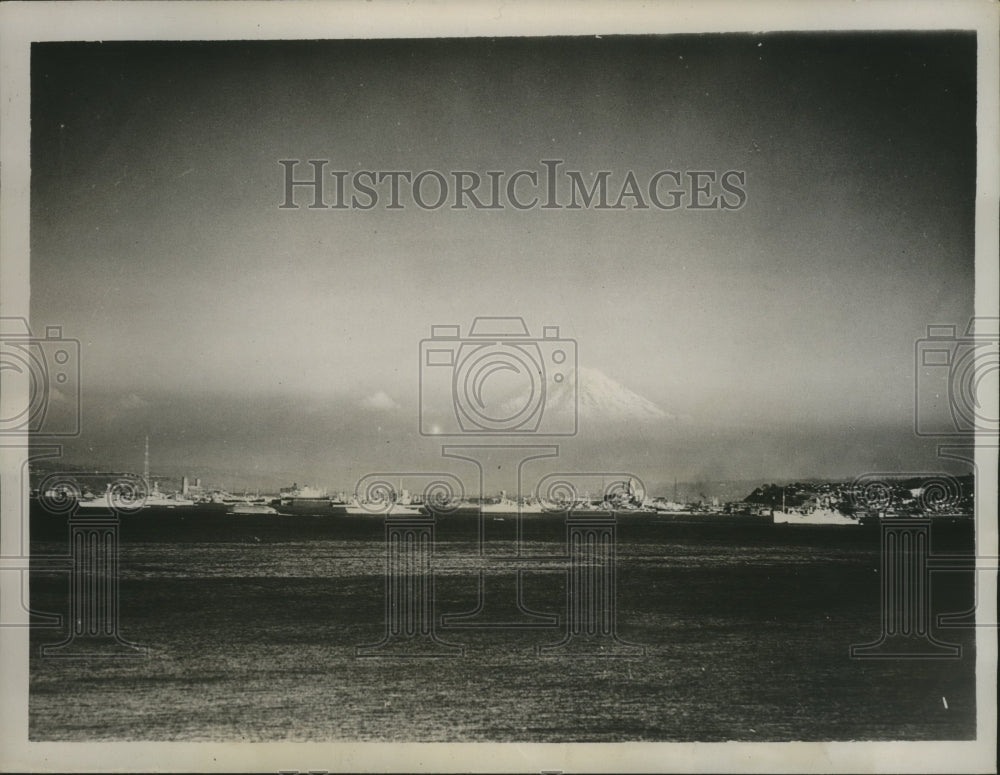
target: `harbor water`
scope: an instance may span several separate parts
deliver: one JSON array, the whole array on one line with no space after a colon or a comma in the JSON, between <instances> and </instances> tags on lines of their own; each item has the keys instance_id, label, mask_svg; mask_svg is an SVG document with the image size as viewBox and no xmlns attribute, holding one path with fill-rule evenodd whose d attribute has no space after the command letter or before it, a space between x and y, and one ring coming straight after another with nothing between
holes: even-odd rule
<instances>
[{"instance_id":1,"label":"harbor water","mask_svg":"<svg viewBox=\"0 0 1000 775\"><path fill-rule=\"evenodd\" d=\"M536 650L562 641L567 618L566 527L554 516L525 517L519 557L514 517L486 518L482 544L476 519L443 516L434 527L434 620L440 641L465 649L462 656L436 658L358 657L357 647L378 642L385 635L386 532L381 518L240 516L149 510L122 520L119 529L118 633L148 650L144 659L43 658L41 648L66 640L69 625L31 630L30 738L41 741L301 741L538 742L872 740L961 740L975 737L975 654L973 629L934 629L935 638L962 646L960 658L935 660L852 660L849 647L874 641L880 635L880 541L878 529L831 526L682 524L645 515L617 520L615 612L619 640L644 647L620 658ZM559 618L542 627L442 628L440 616L475 610L482 589L496 621L515 621L526 610ZM39 566L31 574L31 605L37 611L69 614L69 574ZM935 613L964 611L975 603L972 573L941 573L934 576L930 599ZM62 556L68 552L67 522L42 514L32 514L32 554ZM933 530L934 552L973 553L970 526L942 526ZM521 577L521 610L514 591Z\"/></svg>"}]
</instances>

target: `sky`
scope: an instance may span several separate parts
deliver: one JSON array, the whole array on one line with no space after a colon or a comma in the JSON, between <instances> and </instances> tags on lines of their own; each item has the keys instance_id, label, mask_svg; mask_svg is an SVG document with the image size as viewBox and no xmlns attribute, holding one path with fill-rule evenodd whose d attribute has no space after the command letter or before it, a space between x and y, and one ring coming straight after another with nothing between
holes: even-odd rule
<instances>
[{"instance_id":1,"label":"sky","mask_svg":"<svg viewBox=\"0 0 1000 775\"><path fill-rule=\"evenodd\" d=\"M58 324L81 341L83 432L66 446L66 458L128 464L148 433L161 469L198 468L228 480L282 481L286 475L346 486L367 469L435 460L436 442L416 435L421 340L438 324L460 325L463 336L476 315L521 315L534 335L555 324L576 346L580 362L664 409L666 425L598 428L563 457L591 465L608 451L652 480L836 476L887 466L923 470L934 463L933 444L913 436L913 347L930 323L965 324L972 312L975 175L975 39L961 33L773 34L529 39L33 44L32 61L31 315L33 327ZM618 186L629 170L642 182L659 170L744 171L746 202L739 210L386 210L279 209L285 195L281 159L329 159L329 170L542 170L541 160L558 159L586 175L607 169Z\"/></svg>"}]
</instances>

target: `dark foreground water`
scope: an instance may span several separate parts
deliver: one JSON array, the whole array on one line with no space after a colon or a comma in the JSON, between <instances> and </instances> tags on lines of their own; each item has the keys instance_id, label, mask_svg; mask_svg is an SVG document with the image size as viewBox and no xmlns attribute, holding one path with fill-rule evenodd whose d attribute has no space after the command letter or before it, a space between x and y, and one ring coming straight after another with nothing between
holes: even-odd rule
<instances>
[{"instance_id":1,"label":"dark foreground water","mask_svg":"<svg viewBox=\"0 0 1000 775\"><path fill-rule=\"evenodd\" d=\"M525 561L491 560L487 597L498 619L514 618L514 573L523 568L523 604L532 610L560 615L560 626L541 629L441 629L440 638L466 649L461 658L357 658L355 646L377 642L384 633L385 554L382 521L369 518L179 516L170 512L132 517L121 524L120 635L149 649L147 659L42 659L39 648L66 639L66 628L33 629L30 674L30 735L33 740L175 740L198 741L335 740L595 742L636 741L971 739L975 736L974 633L969 629L934 630L939 639L963 646L961 659L860 661L849 658L849 645L874 641L880 632L879 539L878 529L665 524L651 517L619 520L617 614L620 638L645 647L645 655L620 658L535 654L535 646L560 642L565 621L566 573L564 527L558 518L532 518L525 522ZM472 610L478 597L475 520L453 518L438 522L435 562L437 614ZM974 603L972 574L939 573L931 586L934 613L966 610ZM65 614L69 611L67 575L60 571L32 572L32 608ZM33 516L33 553L47 556L67 553L66 524ZM935 528L933 551L972 552L971 530ZM509 551L514 520L489 521L486 552L493 559Z\"/></svg>"}]
</instances>

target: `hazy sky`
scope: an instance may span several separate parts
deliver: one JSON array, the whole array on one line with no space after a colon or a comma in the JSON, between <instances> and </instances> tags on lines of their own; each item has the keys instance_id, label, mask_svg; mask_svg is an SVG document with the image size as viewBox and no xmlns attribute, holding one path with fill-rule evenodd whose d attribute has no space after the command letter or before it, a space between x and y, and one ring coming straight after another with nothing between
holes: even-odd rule
<instances>
[{"instance_id":1,"label":"hazy sky","mask_svg":"<svg viewBox=\"0 0 1000 775\"><path fill-rule=\"evenodd\" d=\"M872 464L872 445L843 442L841 466L830 460L831 436L878 427L900 434L912 425L913 345L931 322L963 325L972 311L975 156L975 39L969 34L737 35L490 40L34 44L32 62L32 314L34 326L58 323L83 342L85 444L109 451L119 438L177 426L193 404L220 406L236 393L246 427L212 425L215 412L160 449L175 462L220 460L219 442L272 469L277 446L287 467L346 472L361 440L339 423L364 418L403 437L415 429L419 342L435 323L469 325L475 315L523 315L534 331L553 324L578 342L580 364L598 369L667 410L707 429L739 427L743 440L768 437L755 460L781 459L780 428L794 429L796 452L779 473L802 475ZM630 169L643 181L658 170L745 170L747 203L740 211L496 211L282 210L283 174L278 159L327 159L340 170L541 170L542 159L564 159L567 170L612 171L613 191ZM723 444L715 453L694 443L673 460L684 471L730 469ZM297 405L324 418L289 433ZM928 446L910 438L893 453L922 460ZM368 401L380 390L392 401Z\"/></svg>"}]
</instances>

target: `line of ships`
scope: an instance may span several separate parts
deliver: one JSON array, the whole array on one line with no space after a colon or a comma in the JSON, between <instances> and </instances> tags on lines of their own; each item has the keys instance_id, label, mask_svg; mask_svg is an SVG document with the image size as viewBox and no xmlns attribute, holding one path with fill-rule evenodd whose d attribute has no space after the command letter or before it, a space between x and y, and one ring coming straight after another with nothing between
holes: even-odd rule
<instances>
[{"instance_id":1,"label":"line of ships","mask_svg":"<svg viewBox=\"0 0 1000 775\"><path fill-rule=\"evenodd\" d=\"M162 493L156 482L141 501L142 508L188 511L195 513L240 516L389 516L426 515L432 512L457 515L488 515L498 520L519 515L536 515L558 513L612 513L618 516L658 516L672 521L693 522L859 526L864 521L827 508L795 509L779 509L753 504L740 504L731 506L682 504L664 499L640 499L628 492L614 501L595 501L585 496L573 504L545 504L533 498L514 499L503 494L498 498L439 504L432 509L404 489L387 501L369 502L330 496L325 490L295 484L281 490L278 497L234 495L219 491L194 499L179 493ZM78 498L77 508L82 511L113 508L113 494L109 490L100 495L89 494ZM56 493L45 493L51 498Z\"/></svg>"},{"instance_id":2,"label":"line of ships","mask_svg":"<svg viewBox=\"0 0 1000 775\"><path fill-rule=\"evenodd\" d=\"M648 499L630 479L622 490L597 501L585 495L571 503L546 504L535 498L512 499L503 491L499 498L434 504L433 509L401 487L384 500L373 502L330 496L326 490L296 484L280 490L277 498L257 495L237 497L223 491L203 492L198 479L193 490L184 476L181 492L163 493L149 475L149 437L145 441L143 481L153 483L148 492L135 494L133 502L121 502L109 482L103 494L81 493L73 487L61 492L48 492L43 495L60 500L75 499L77 511L112 510L142 511L146 509L191 511L203 514L226 514L234 516L415 516L433 513L471 516L488 515L499 521L520 515L610 513L619 516L655 516L678 522L857 526L873 520L868 516L855 517L826 507L786 508L783 496L781 509L749 502L722 506L715 500L710 504L682 504L663 498ZM957 514L945 516L964 521L969 515Z\"/></svg>"}]
</instances>

